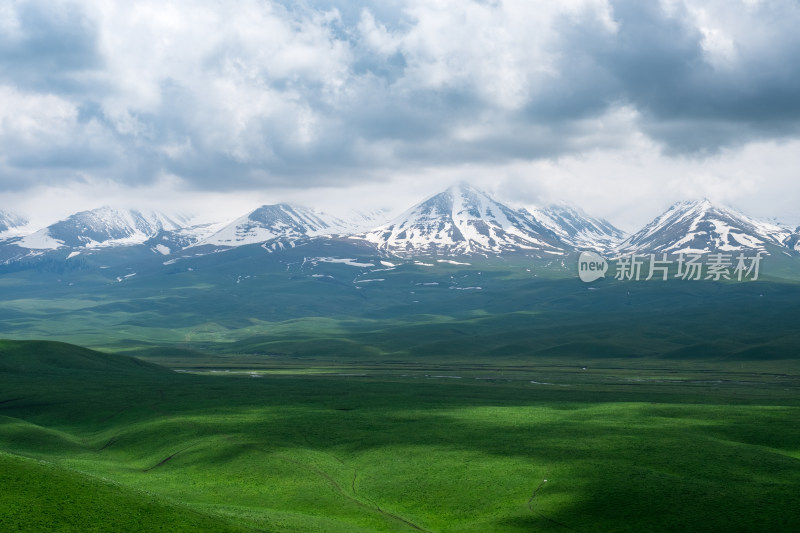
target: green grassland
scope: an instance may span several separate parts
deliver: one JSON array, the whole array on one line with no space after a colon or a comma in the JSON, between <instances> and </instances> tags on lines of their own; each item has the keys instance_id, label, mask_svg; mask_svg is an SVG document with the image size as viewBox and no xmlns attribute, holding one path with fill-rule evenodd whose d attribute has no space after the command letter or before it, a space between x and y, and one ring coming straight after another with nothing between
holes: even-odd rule
<instances>
[{"instance_id":1,"label":"green grassland","mask_svg":"<svg viewBox=\"0 0 800 533\"><path fill-rule=\"evenodd\" d=\"M614 361L598 357L585 368L558 359L484 365L474 359L385 363L381 361L332 364L320 370L300 359L257 372L201 374L177 373L127 357L100 353L61 343L2 341L0 355L0 531L477 531L796 531L800 523L800 369L794 361L751 361L749 365L678 360L619 368Z\"/></svg>"},{"instance_id":2,"label":"green grassland","mask_svg":"<svg viewBox=\"0 0 800 533\"><path fill-rule=\"evenodd\" d=\"M538 262L524 255L500 259L460 258L457 263L390 259L365 255L334 241L329 250L300 245L277 255L255 247L167 260L132 250L129 257L89 251L73 259L0 267L0 338L0 361L0 531L272 531L285 532L451 531L800 531L800 295L796 257L770 258L760 279L753 282L627 282L605 279L584 285L566 266L569 258ZM327 256L352 258L351 265L328 261Z\"/></svg>"}]
</instances>

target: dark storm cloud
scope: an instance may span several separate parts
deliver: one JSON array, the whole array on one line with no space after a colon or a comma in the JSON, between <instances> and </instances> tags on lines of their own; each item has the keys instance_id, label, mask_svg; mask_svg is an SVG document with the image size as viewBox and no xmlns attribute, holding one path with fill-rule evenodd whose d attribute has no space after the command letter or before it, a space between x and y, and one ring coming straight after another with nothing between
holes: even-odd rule
<instances>
[{"instance_id":1,"label":"dark storm cloud","mask_svg":"<svg viewBox=\"0 0 800 533\"><path fill-rule=\"evenodd\" d=\"M687 9L679 4L671 14L655 3L624 0L613 3L618 32L610 39L591 39L591 54L599 66L619 82L617 98L631 103L643 114L645 131L674 151L703 151L731 144L739 144L758 138L780 137L797 134L800 115L800 69L792 51L800 49L800 41L794 28L798 19L798 5L784 4L786 19L775 2L760 6L752 22L763 31L774 32L768 45L744 42L734 46L732 65L710 65L703 43L704 35Z\"/></svg>"},{"instance_id":2,"label":"dark storm cloud","mask_svg":"<svg viewBox=\"0 0 800 533\"><path fill-rule=\"evenodd\" d=\"M310 2L241 2L234 11L216 4L139 2L102 8L89 1L52 4L22 2L6 7L8 24L0 33L0 154L0 188L73 181L76 175L95 175L129 184L150 183L169 173L200 189L217 190L334 184L374 178L386 171L462 164L544 159L623 146L639 130L660 144L666 154L704 154L754 141L792 138L800 134L800 65L793 56L800 47L800 6L795 2L690 2L592 1L573 4L516 2Z\"/></svg>"}]
</instances>

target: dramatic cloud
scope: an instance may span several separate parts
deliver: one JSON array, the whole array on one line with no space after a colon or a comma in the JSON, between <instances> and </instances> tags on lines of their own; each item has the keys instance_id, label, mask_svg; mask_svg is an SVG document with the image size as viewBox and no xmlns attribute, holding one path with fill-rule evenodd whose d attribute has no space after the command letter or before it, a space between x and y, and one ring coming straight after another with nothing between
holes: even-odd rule
<instances>
[{"instance_id":1,"label":"dramatic cloud","mask_svg":"<svg viewBox=\"0 0 800 533\"><path fill-rule=\"evenodd\" d=\"M793 143L800 135L800 65L794 56L800 47L800 4L792 0L661 0L582 0L535 2L529 0L281 1L144 0L125 2L50 0L10 0L0 5L0 193L101 182L142 189L163 183L194 191L282 190L341 187L422 176L445 176L477 169L498 179L519 180L520 167L548 172L541 184L517 184L530 192L584 159L615 161L610 167L625 172L616 161L646 145L652 164L697 169L755 143Z\"/></svg>"}]
</instances>

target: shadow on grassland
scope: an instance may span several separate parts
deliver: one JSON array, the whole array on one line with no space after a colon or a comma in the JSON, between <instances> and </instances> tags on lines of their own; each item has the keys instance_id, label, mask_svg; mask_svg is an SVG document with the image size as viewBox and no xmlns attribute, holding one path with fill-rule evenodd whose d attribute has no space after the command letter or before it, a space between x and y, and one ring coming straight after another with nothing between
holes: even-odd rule
<instances>
[{"instance_id":1,"label":"shadow on grassland","mask_svg":"<svg viewBox=\"0 0 800 533\"><path fill-rule=\"evenodd\" d=\"M0 373L0 414L57 431L60 435L38 434L28 439L6 432L3 446L20 453L58 457L58 437L68 438L70 455L79 441L88 455L99 460L134 466L142 475L183 476L182 472L203 472L204 479L226 480L234 463L273 481L268 467L289 460L303 462L313 451L336 457L340 464L357 469L337 482L404 509L422 507L413 513L429 522L453 520L472 509L493 508L495 524L522 531L535 527L556 531L564 524L577 531L718 530L786 530L800 523L800 463L791 455L800 439L797 400L787 393L770 398L749 387L691 389L681 385L654 384L618 389L592 384L559 388L515 384L321 378L224 378L132 371L124 374L83 370L77 373L60 370L52 374ZM529 511L525 504L544 474L549 478ZM331 484L324 476L317 476L322 487Z\"/></svg>"}]
</instances>

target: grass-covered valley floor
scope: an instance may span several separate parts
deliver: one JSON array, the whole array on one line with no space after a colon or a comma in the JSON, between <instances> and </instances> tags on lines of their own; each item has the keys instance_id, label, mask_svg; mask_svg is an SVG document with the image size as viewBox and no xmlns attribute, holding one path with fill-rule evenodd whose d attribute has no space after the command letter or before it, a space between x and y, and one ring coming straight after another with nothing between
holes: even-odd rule
<instances>
[{"instance_id":1,"label":"grass-covered valley floor","mask_svg":"<svg viewBox=\"0 0 800 533\"><path fill-rule=\"evenodd\" d=\"M800 292L795 257L765 262L764 278L748 283L683 281L626 282L606 279L585 285L559 263L535 263L528 257L425 262L350 255L308 245L271 255L260 247L154 262L86 252L83 262L0 270L0 337L19 340L0 341L0 531L222 531L319 532L426 531L435 532L800 531ZM344 264L330 256L353 258Z\"/></svg>"},{"instance_id":2,"label":"grass-covered valley floor","mask_svg":"<svg viewBox=\"0 0 800 533\"><path fill-rule=\"evenodd\" d=\"M800 525L800 368L792 361L723 361L595 358L480 361L454 358L396 361L368 360L329 362L274 356L256 366L252 355L224 359L234 371L208 373L220 356L195 361L200 373L178 373L130 357L103 354L61 343L2 341L0 353L0 531L479 531L796 531Z\"/></svg>"}]
</instances>

